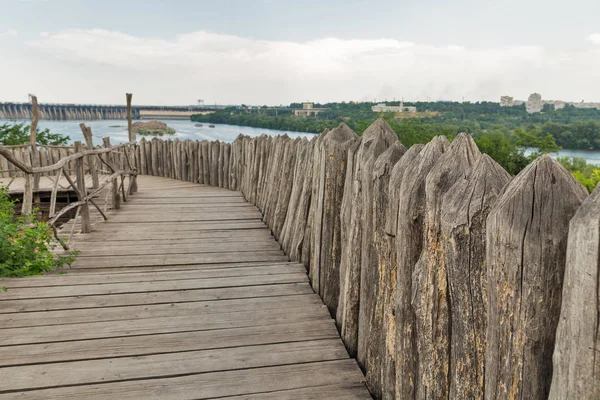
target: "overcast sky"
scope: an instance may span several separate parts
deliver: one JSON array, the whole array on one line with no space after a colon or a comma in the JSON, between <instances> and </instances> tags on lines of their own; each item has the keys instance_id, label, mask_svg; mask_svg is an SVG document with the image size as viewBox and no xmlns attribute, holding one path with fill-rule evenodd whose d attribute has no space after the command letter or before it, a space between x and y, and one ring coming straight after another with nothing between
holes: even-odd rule
<instances>
[{"instance_id":1,"label":"overcast sky","mask_svg":"<svg viewBox=\"0 0 600 400\"><path fill-rule=\"evenodd\" d=\"M140 0L0 0L0 101L27 101L27 93L35 93L41 102L124 103L124 92L132 92L136 104L193 104L199 99L218 104L282 104L309 100L317 102L385 99L498 101L505 94L524 100L532 92L540 92L545 99L600 101L600 0L381 0L377 1L337 0Z\"/></svg>"}]
</instances>

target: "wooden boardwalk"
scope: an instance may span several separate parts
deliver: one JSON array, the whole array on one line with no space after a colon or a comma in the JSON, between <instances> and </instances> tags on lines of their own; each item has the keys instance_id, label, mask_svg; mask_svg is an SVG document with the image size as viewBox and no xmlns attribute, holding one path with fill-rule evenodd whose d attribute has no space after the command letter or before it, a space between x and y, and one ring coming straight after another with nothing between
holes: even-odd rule
<instances>
[{"instance_id":1,"label":"wooden boardwalk","mask_svg":"<svg viewBox=\"0 0 600 400\"><path fill-rule=\"evenodd\" d=\"M67 274L0 281L9 291L0 294L0 399L232 399L371 399L363 383L364 378L355 361L349 358L327 309L309 285L305 269L302 265L289 262L261 219L261 214L237 192L158 177L138 176L139 191L104 221L96 220L91 235L74 234L73 245L83 252Z\"/></svg>"},{"instance_id":2,"label":"wooden boardwalk","mask_svg":"<svg viewBox=\"0 0 600 400\"><path fill-rule=\"evenodd\" d=\"M25 178L21 177L16 177L14 178L0 178L0 186L7 186L9 194L22 195L25 189ZM37 193L51 193L57 176L40 176L39 186L38 190L33 191ZM74 192L67 179L62 175L58 183L57 192ZM92 176L86 173L85 178L86 187L90 192L92 189ZM100 174L99 176L101 184L107 176ZM76 181L76 175L71 175L71 180Z\"/></svg>"}]
</instances>

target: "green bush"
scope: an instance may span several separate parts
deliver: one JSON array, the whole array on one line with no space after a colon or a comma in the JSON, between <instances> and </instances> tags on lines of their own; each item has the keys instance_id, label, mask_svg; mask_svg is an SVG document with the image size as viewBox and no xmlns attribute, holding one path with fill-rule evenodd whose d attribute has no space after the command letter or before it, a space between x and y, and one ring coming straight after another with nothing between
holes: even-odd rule
<instances>
[{"instance_id":1,"label":"green bush","mask_svg":"<svg viewBox=\"0 0 600 400\"><path fill-rule=\"evenodd\" d=\"M56 256L51 252L56 246L51 242L52 234L51 228L47 223L35 220L34 214L27 216L15 216L14 201L10 200L6 187L0 187L0 277L19 277L40 274L51 271L63 265L69 265L73 263L78 252L74 251L63 257Z\"/></svg>"},{"instance_id":2,"label":"green bush","mask_svg":"<svg viewBox=\"0 0 600 400\"><path fill-rule=\"evenodd\" d=\"M592 164L587 164L583 158L567 157L560 157L557 159L585 188L591 193L597 186L600 182L600 167Z\"/></svg>"}]
</instances>

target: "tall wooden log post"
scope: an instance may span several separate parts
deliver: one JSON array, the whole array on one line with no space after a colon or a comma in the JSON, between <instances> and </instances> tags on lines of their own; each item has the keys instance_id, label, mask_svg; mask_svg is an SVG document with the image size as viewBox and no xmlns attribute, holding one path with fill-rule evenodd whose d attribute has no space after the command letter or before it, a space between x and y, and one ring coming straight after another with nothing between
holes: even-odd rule
<instances>
[{"instance_id":1,"label":"tall wooden log post","mask_svg":"<svg viewBox=\"0 0 600 400\"><path fill-rule=\"evenodd\" d=\"M314 199L316 206L313 216L311 247L311 256L310 268L313 287L321 296L331 313L335 316L339 294L339 282L340 276L339 269L341 254L341 232L340 209L343 196L343 186L345 178L348 149L358 140L358 135L344 123L343 123L325 135L321 143L318 163L315 167L318 185L318 192ZM315 281L319 282L315 288Z\"/></svg>"},{"instance_id":2,"label":"tall wooden log post","mask_svg":"<svg viewBox=\"0 0 600 400\"><path fill-rule=\"evenodd\" d=\"M383 268L380 269L380 281L379 290L383 311L382 332L385 342L383 344L385 351L381 357L381 399L388 400L395 400L396 374L396 315L397 270L398 266L396 247L396 238L400 191L402 182L409 167L418 162L420 153L424 147L423 143L411 146L393 168L390 175L388 192L389 194L388 207L385 217L385 234L389 239L390 251L386 254L381 254Z\"/></svg>"},{"instance_id":3,"label":"tall wooden log post","mask_svg":"<svg viewBox=\"0 0 600 400\"><path fill-rule=\"evenodd\" d=\"M37 147L37 127L39 119L39 109L36 95L30 95L31 99L32 107L32 119L30 129L31 160L31 164L34 168L40 166L39 157ZM39 188L39 184L40 178L39 174L33 174L33 188L36 192ZM39 197L36 201L39 202Z\"/></svg>"},{"instance_id":4,"label":"tall wooden log post","mask_svg":"<svg viewBox=\"0 0 600 400\"><path fill-rule=\"evenodd\" d=\"M322 172L321 165L321 145L325 137L330 132L326 128L316 139L313 146L312 163L313 176L310 184L311 188L309 212L304 235L304 244L302 248L301 261L309 270L309 278L314 291L318 293L319 289L319 269L317 265L312 264L314 252L313 248L316 235L314 227L316 223L317 215L322 216L322 211L318 210L318 201L321 184L321 176Z\"/></svg>"},{"instance_id":5,"label":"tall wooden log post","mask_svg":"<svg viewBox=\"0 0 600 400\"><path fill-rule=\"evenodd\" d=\"M415 399L418 387L418 355L416 337L416 318L412 303L412 289L413 271L422 251L425 230L426 200L425 189L426 177L442 155L448 145L446 137L436 137L426 145L405 172L399 192L395 250L397 255L396 304L395 310L396 324L396 399Z\"/></svg>"},{"instance_id":6,"label":"tall wooden log post","mask_svg":"<svg viewBox=\"0 0 600 400\"><path fill-rule=\"evenodd\" d=\"M133 171L129 171L134 175L130 175L129 180L129 185L128 192L130 195L137 192L137 178L136 176L137 170L135 162L136 136L136 134L132 127L132 110L131 106L132 102L132 93L126 93L126 98L128 129L128 136L129 142L131 146L127 151L129 152L129 158Z\"/></svg>"},{"instance_id":7,"label":"tall wooden log post","mask_svg":"<svg viewBox=\"0 0 600 400\"><path fill-rule=\"evenodd\" d=\"M373 229L372 224L372 203L373 199L372 188L373 167L378 156L382 153L392 144L398 142L398 137L385 120L379 119L366 129L362 136L360 144L346 170L346 184L351 185L351 197L344 200L346 218L350 207L350 221L344 220L344 224L349 230L347 241L342 243L342 252L339 273L339 304L333 302L332 306L337 306L337 322L341 329L341 336L351 356L355 355L360 366L365 368L366 347L367 339L370 333L370 320L373 312L369 308L374 306L371 289L374 283L370 281L369 272L361 270L363 263L368 264ZM344 196L348 195L350 188L344 187ZM362 318L362 324L358 322ZM326 281L327 286L331 283ZM365 287L360 286L364 283Z\"/></svg>"},{"instance_id":8,"label":"tall wooden log post","mask_svg":"<svg viewBox=\"0 0 600 400\"><path fill-rule=\"evenodd\" d=\"M387 287L389 287L390 273L392 266L388 264L389 255L392 251L392 238L385 233L385 221L389 200L389 185L392 169L405 153L406 149L401 143L395 142L384 152L377 159L374 164L372 177L373 195L371 209L373 225L372 234L365 235L370 241L369 259L362 266L362 270L366 275L367 287L363 286L361 281L361 293L366 289L371 288L369 294L376 296L372 300L368 294L364 299L368 302L373 300L371 305L370 334L366 339L366 348L365 365L367 384L370 391L379 399L383 399L383 365L387 355L386 343L388 335L384 327L384 310L389 299ZM365 314L360 314L359 324L365 320ZM387 382L393 384L392 379L386 379ZM390 339L395 336L395 332L389 336ZM360 301L362 306L363 298L361 297Z\"/></svg>"},{"instance_id":9,"label":"tall wooden log post","mask_svg":"<svg viewBox=\"0 0 600 400\"><path fill-rule=\"evenodd\" d=\"M92 187L95 189L99 187L99 181L96 163L96 156L88 156L87 159L88 166L89 166L92 179ZM86 147L89 151L94 149L91 127L86 127L85 123L80 123L80 128L85 139L86 143Z\"/></svg>"},{"instance_id":10,"label":"tall wooden log post","mask_svg":"<svg viewBox=\"0 0 600 400\"><path fill-rule=\"evenodd\" d=\"M118 177L113 179L111 185L111 189L112 209L120 209L121 203L121 199L120 194L118 188ZM106 157L105 162L110 165L116 170L116 163L114 163L112 154L106 152ZM111 147L110 141L110 137L103 137L103 145L106 149Z\"/></svg>"},{"instance_id":11,"label":"tall wooden log post","mask_svg":"<svg viewBox=\"0 0 600 400\"><path fill-rule=\"evenodd\" d=\"M412 305L416 319L416 337L418 360L417 399L447 399L449 388L448 374L451 367L449 363L450 355L450 313L447 274L443 258L441 226L441 217L443 196L457 180L465 177L473 164L477 161L481 154L471 136L461 133L454 140L427 175L425 186L425 226L423 250L414 269L412 277Z\"/></svg>"},{"instance_id":12,"label":"tall wooden log post","mask_svg":"<svg viewBox=\"0 0 600 400\"><path fill-rule=\"evenodd\" d=\"M559 318L566 258L568 226L571 219L587 195L585 189L555 160L546 154L536 160L522 171L509 185L490 213L487 220L488 310L487 340L485 374L485 399L515 399L547 400L552 376L552 359L556 330Z\"/></svg>"},{"instance_id":13,"label":"tall wooden log post","mask_svg":"<svg viewBox=\"0 0 600 400\"><path fill-rule=\"evenodd\" d=\"M293 184L291 191L289 203L281 236L282 247L292 260L299 261L299 252L297 248L294 248L294 241L297 235L301 233L303 235L307 216L308 204L304 201L305 197L304 189L306 179L312 179L312 165L307 157L310 155L311 143L304 137L297 142L296 147L296 158L292 180Z\"/></svg>"},{"instance_id":14,"label":"tall wooden log post","mask_svg":"<svg viewBox=\"0 0 600 400\"><path fill-rule=\"evenodd\" d=\"M87 194L87 190L85 184L85 177L84 158L82 157L77 158L75 163L76 179L76 189L79 201L83 201ZM87 202L86 202L80 206L81 228L81 233L87 233L91 232L91 223L90 219L89 206ZM74 150L76 154L84 151L82 144L79 140L74 143Z\"/></svg>"},{"instance_id":15,"label":"tall wooden log post","mask_svg":"<svg viewBox=\"0 0 600 400\"><path fill-rule=\"evenodd\" d=\"M553 358L553 373L549 399L554 400L570 399L587 400L595 400L600 398L600 285L600 185L594 192L586 199L570 222L569 229L561 311L556 336L556 341Z\"/></svg>"},{"instance_id":16,"label":"tall wooden log post","mask_svg":"<svg viewBox=\"0 0 600 400\"><path fill-rule=\"evenodd\" d=\"M484 384L487 314L487 270L485 257L486 249L486 219L492 207L511 177L503 168L484 153L472 167L468 176L459 179L444 196L442 205L441 226L443 241L443 264L447 268L451 318L450 358L448 371L450 386L448 398L460 400L484 399Z\"/></svg>"}]
</instances>

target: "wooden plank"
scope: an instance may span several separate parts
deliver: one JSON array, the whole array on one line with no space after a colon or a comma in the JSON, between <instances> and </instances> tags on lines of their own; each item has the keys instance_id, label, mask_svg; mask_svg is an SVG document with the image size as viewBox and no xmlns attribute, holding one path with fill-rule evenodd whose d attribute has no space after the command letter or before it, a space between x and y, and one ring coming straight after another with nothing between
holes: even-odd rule
<instances>
[{"instance_id":1,"label":"wooden plank","mask_svg":"<svg viewBox=\"0 0 600 400\"><path fill-rule=\"evenodd\" d=\"M162 213L140 213L132 214L118 213L113 216L106 222L110 224L117 223L124 223L131 224L140 223L144 224L150 221L153 223L164 222L194 222L217 221L240 220L260 220L262 216L258 210L246 211L237 211L222 213L223 212L200 213L191 214L181 213L172 213L168 214Z\"/></svg>"},{"instance_id":2,"label":"wooden plank","mask_svg":"<svg viewBox=\"0 0 600 400\"><path fill-rule=\"evenodd\" d=\"M158 223L146 222L141 227L137 226L131 226L126 223L123 224L106 222L106 223L97 225L95 230L98 232L110 232L118 231L119 233L134 232L144 235L147 230L160 230L165 238L169 238L169 234L178 231L224 230L237 229L265 229L264 223L259 220L233 220L235 221L213 222L195 222L187 223L183 222L179 223Z\"/></svg>"},{"instance_id":3,"label":"wooden plank","mask_svg":"<svg viewBox=\"0 0 600 400\"><path fill-rule=\"evenodd\" d=\"M152 255L142 256L106 256L95 258L78 258L71 266L71 268L92 268L113 267L111 268L142 266L157 266L191 264L205 264L229 262L277 261L288 261L288 257L284 255L279 249L270 251L252 252L233 252L227 253L217 252L213 253Z\"/></svg>"},{"instance_id":4,"label":"wooden plank","mask_svg":"<svg viewBox=\"0 0 600 400\"><path fill-rule=\"evenodd\" d=\"M287 274L251 276L242 278L238 277L213 278L205 279L189 279L169 281L130 283L131 282L100 285L85 285L27 288L16 288L3 293L0 302L0 308L4 301L9 300L33 298L46 298L70 296L81 296L106 294L129 293L151 292L171 290L202 289L224 287L233 287L283 283L293 283L306 281L306 274L297 272Z\"/></svg>"},{"instance_id":5,"label":"wooden plank","mask_svg":"<svg viewBox=\"0 0 600 400\"><path fill-rule=\"evenodd\" d=\"M105 248L111 248L120 251L119 248L127 248L133 245L142 247L154 248L173 248L180 247L184 248L188 246L198 245L199 246L208 246L212 244L233 245L243 243L251 244L256 243L277 243L269 233L266 231L264 235L241 235L229 237L207 237L200 239L188 238L168 239L152 241L150 240L146 243L136 243L136 241L117 241L95 242L89 242L89 245L85 245L86 241L81 239L85 236L77 236L78 240L72 240L72 244L76 247L78 242L92 249L97 250Z\"/></svg>"},{"instance_id":6,"label":"wooden plank","mask_svg":"<svg viewBox=\"0 0 600 400\"><path fill-rule=\"evenodd\" d=\"M165 271L161 269L143 273L97 274L92 273L55 275L28 277L20 279L7 279L0 281L2 285L8 289L38 287L63 286L103 284L130 282L151 282L173 280L206 279L231 276L265 275L274 274L297 273L306 272L301 264L286 263L288 264L274 263L276 264L264 265L236 266L226 268L221 267L202 269L197 268L179 271Z\"/></svg>"},{"instance_id":7,"label":"wooden plank","mask_svg":"<svg viewBox=\"0 0 600 400\"><path fill-rule=\"evenodd\" d=\"M150 318L188 316L201 318L204 314L235 312L245 311L275 309L295 308L305 306L321 306L318 296L310 295L298 295L296 296L287 296L283 298L275 297L264 297L253 299L238 299L214 301L178 303L151 305L113 307L76 310L67 310L4 314L0 314L0 329L17 328L71 324L76 324L88 322L135 320Z\"/></svg>"},{"instance_id":8,"label":"wooden plank","mask_svg":"<svg viewBox=\"0 0 600 400\"><path fill-rule=\"evenodd\" d=\"M111 256L117 253L122 256L160 254L193 254L217 252L227 253L228 252L245 252L268 251L280 251L280 245L276 242L271 240L266 242L261 242L245 243L241 241L230 243L210 243L198 245L194 244L175 244L166 246L157 244L156 246L142 244L138 247L116 246L102 246L99 248L95 246L87 250L82 250L78 257L88 257ZM77 245L72 248L78 249ZM85 249L85 247L80 248Z\"/></svg>"},{"instance_id":9,"label":"wooden plank","mask_svg":"<svg viewBox=\"0 0 600 400\"><path fill-rule=\"evenodd\" d=\"M307 282L278 284L202 289L188 289L167 291L96 295L92 296L69 296L56 298L36 299L27 299L5 300L0 303L0 314L7 313L94 308L103 307L112 307L128 305L165 304L199 301L235 299L239 298L248 299L257 297L276 296L286 296L290 295L314 293Z\"/></svg>"},{"instance_id":10,"label":"wooden plank","mask_svg":"<svg viewBox=\"0 0 600 400\"><path fill-rule=\"evenodd\" d=\"M221 400L312 400L319 400L323 399L332 400L371 400L372 398L366 389L364 384L360 383L352 383L350 384L340 384L321 386L310 387L298 389L285 390L272 392L247 395L220 397Z\"/></svg>"},{"instance_id":11,"label":"wooden plank","mask_svg":"<svg viewBox=\"0 0 600 400\"><path fill-rule=\"evenodd\" d=\"M200 231L188 231L170 232L167 238L162 232L154 231L149 231L137 232L135 236L128 234L119 234L119 232L109 233L103 234L99 232L95 231L93 235L87 235L75 234L73 237L73 242L108 242L122 241L133 242L141 240L159 240L165 243L171 243L174 241L183 240L230 239L234 239L242 237L252 238L263 237L272 237L270 231L265 229L252 228L248 229L219 229Z\"/></svg>"},{"instance_id":12,"label":"wooden plank","mask_svg":"<svg viewBox=\"0 0 600 400\"><path fill-rule=\"evenodd\" d=\"M159 333L180 332L196 330L207 330L255 326L262 326L312 320L329 320L330 316L322 306L308 306L270 310L259 310L223 313L207 314L200 318L192 318L185 316L148 318L136 320L95 322L76 324L57 325L49 329L45 326L35 327L0 329L0 343L4 346L32 343L43 343L100 338L149 335Z\"/></svg>"},{"instance_id":13,"label":"wooden plank","mask_svg":"<svg viewBox=\"0 0 600 400\"><path fill-rule=\"evenodd\" d=\"M253 369L251 374L244 370L225 371L140 381L138 380L113 383L67 387L0 394L0 400L16 398L29 400L36 399L61 398L95 400L117 397L122 400L158 397L164 400L201 399L279 391L338 384L355 384L363 381L362 375L353 360L337 360L332 361L260 368Z\"/></svg>"},{"instance_id":14,"label":"wooden plank","mask_svg":"<svg viewBox=\"0 0 600 400\"><path fill-rule=\"evenodd\" d=\"M286 323L286 324L187 332L169 333L144 336L142 341L138 336L119 338L95 339L80 341L20 345L5 347L0 347L0 367L19 365L116 357L168 353L175 352L245 346L249 346L272 343L282 343L298 341L328 339L339 337L332 320L315 320L311 321Z\"/></svg>"},{"instance_id":15,"label":"wooden plank","mask_svg":"<svg viewBox=\"0 0 600 400\"><path fill-rule=\"evenodd\" d=\"M158 378L221 371L303 363L344 359L348 357L344 347L339 339L320 340L208 350L192 351L177 353L80 361L61 363L60 367L53 365L35 365L0 368L0 391L14 391L53 387L59 382L63 385L86 385L92 383L104 383L138 379Z\"/></svg>"}]
</instances>

